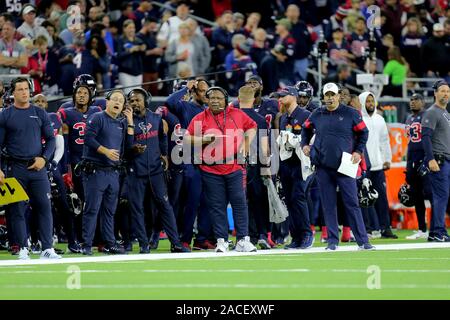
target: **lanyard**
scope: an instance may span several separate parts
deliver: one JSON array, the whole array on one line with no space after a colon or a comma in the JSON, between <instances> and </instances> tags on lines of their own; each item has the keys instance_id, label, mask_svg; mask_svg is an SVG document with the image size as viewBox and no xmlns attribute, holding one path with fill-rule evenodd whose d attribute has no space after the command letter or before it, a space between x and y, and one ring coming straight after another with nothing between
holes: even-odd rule
<instances>
[{"instance_id":1,"label":"lanyard","mask_svg":"<svg viewBox=\"0 0 450 320\"><path fill-rule=\"evenodd\" d=\"M48 51L47 49L45 56L44 60L43 58L42 60L42 56L40 52L38 50L38 55L39 65L43 66L42 67L42 70L45 70L46 69L46 65L48 60Z\"/></svg>"},{"instance_id":2,"label":"lanyard","mask_svg":"<svg viewBox=\"0 0 450 320\"><path fill-rule=\"evenodd\" d=\"M225 134L224 130L226 129L226 108L224 111L224 118L223 127L221 126L219 122L214 115L211 110L209 110L218 127L222 132L224 134Z\"/></svg>"}]
</instances>

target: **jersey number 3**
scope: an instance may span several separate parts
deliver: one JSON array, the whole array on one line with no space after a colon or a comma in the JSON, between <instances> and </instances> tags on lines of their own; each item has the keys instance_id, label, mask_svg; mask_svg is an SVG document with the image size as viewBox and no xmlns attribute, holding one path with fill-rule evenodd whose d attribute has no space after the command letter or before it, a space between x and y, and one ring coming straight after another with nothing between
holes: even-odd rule
<instances>
[{"instance_id":1,"label":"jersey number 3","mask_svg":"<svg viewBox=\"0 0 450 320\"><path fill-rule=\"evenodd\" d=\"M86 123L84 122L78 122L73 125L73 129L78 130L78 132L79 138L75 139L75 143L82 145L84 144L84 139L82 138L85 134Z\"/></svg>"},{"instance_id":2,"label":"jersey number 3","mask_svg":"<svg viewBox=\"0 0 450 320\"><path fill-rule=\"evenodd\" d=\"M422 124L415 122L411 124L409 132L410 132L410 138L411 142L416 143L421 141L421 125Z\"/></svg>"}]
</instances>

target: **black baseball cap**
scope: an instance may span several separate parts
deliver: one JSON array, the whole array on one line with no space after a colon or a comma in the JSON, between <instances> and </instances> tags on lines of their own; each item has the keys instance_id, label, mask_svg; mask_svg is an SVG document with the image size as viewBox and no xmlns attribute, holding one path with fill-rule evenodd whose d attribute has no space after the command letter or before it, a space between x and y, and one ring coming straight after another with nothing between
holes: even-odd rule
<instances>
[{"instance_id":1,"label":"black baseball cap","mask_svg":"<svg viewBox=\"0 0 450 320\"><path fill-rule=\"evenodd\" d=\"M411 97L410 100L422 100L423 102L424 98L423 95L422 95L418 93L414 93Z\"/></svg>"}]
</instances>

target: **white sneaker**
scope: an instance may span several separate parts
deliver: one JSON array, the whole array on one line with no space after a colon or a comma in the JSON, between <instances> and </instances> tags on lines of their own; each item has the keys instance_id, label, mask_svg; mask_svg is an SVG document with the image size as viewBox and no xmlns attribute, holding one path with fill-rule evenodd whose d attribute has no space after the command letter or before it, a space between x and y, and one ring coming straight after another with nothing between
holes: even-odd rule
<instances>
[{"instance_id":1,"label":"white sneaker","mask_svg":"<svg viewBox=\"0 0 450 320\"><path fill-rule=\"evenodd\" d=\"M217 243L216 245L215 252L223 253L228 252L229 243L224 240L223 238L219 238L218 240L217 238Z\"/></svg>"},{"instance_id":2,"label":"white sneaker","mask_svg":"<svg viewBox=\"0 0 450 320\"><path fill-rule=\"evenodd\" d=\"M415 232L411 235L406 237L406 239L411 240L423 239L427 239L428 237L428 232L424 232L420 230L416 231L413 231Z\"/></svg>"},{"instance_id":3,"label":"white sneaker","mask_svg":"<svg viewBox=\"0 0 450 320\"><path fill-rule=\"evenodd\" d=\"M379 230L375 230L373 231L372 232L372 239L378 239L382 237L380 236L382 236L380 231Z\"/></svg>"},{"instance_id":4,"label":"white sneaker","mask_svg":"<svg viewBox=\"0 0 450 320\"><path fill-rule=\"evenodd\" d=\"M240 252L256 252L257 250L257 248L250 242L250 238L249 235L238 241L235 248L235 251Z\"/></svg>"},{"instance_id":5,"label":"white sneaker","mask_svg":"<svg viewBox=\"0 0 450 320\"><path fill-rule=\"evenodd\" d=\"M30 260L29 253L28 249L26 248L21 248L19 252L18 259L21 260Z\"/></svg>"},{"instance_id":6,"label":"white sneaker","mask_svg":"<svg viewBox=\"0 0 450 320\"><path fill-rule=\"evenodd\" d=\"M53 248L43 250L40 256L40 259L61 259L62 257L60 255L56 254Z\"/></svg>"}]
</instances>

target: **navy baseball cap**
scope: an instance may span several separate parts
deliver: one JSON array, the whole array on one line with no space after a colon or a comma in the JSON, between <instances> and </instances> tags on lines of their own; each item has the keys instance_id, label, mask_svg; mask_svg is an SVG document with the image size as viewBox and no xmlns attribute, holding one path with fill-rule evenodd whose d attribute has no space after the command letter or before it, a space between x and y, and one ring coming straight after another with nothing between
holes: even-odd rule
<instances>
[{"instance_id":1,"label":"navy baseball cap","mask_svg":"<svg viewBox=\"0 0 450 320\"><path fill-rule=\"evenodd\" d=\"M296 97L298 97L298 92L296 88L291 86L287 87L286 87L281 90L277 92L279 97L284 97L290 95Z\"/></svg>"},{"instance_id":2,"label":"navy baseball cap","mask_svg":"<svg viewBox=\"0 0 450 320\"><path fill-rule=\"evenodd\" d=\"M246 82L247 83L251 81L255 81L259 83L260 85L264 85L263 84L262 78L258 75L254 75L250 76Z\"/></svg>"}]
</instances>

